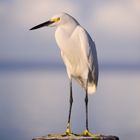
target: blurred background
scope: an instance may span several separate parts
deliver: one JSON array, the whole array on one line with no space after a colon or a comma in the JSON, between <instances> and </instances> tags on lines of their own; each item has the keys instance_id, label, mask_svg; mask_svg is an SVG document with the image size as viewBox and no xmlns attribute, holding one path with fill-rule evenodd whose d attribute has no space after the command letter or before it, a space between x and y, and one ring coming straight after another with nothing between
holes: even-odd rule
<instances>
[{"instance_id":1,"label":"blurred background","mask_svg":"<svg viewBox=\"0 0 140 140\"><path fill-rule=\"evenodd\" d=\"M33 137L38 136L46 135L49 133L63 133L66 127L69 103L69 81L58 49L55 42L54 33L55 29L51 28L44 28L34 31L29 31L30 28L47 20L54 15L63 11L68 13L75 17L79 22L90 34L95 41L97 49L99 62L99 67L100 71L98 88L96 94L89 97L89 125L91 132L109 135L116 135L120 137L120 140L138 140L140 136L140 113L139 109L140 103L140 0L90 0L86 1L64 0L0 0L0 140L31 140ZM76 133L81 133L85 128L85 115L84 92L82 88L75 82L73 90L74 94L74 101L72 113L72 131Z\"/></svg>"}]
</instances>

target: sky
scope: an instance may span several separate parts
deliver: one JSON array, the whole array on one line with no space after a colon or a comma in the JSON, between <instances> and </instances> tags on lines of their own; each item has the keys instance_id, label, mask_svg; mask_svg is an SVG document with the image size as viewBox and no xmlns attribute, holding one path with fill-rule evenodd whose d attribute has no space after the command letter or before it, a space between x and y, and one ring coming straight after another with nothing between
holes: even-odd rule
<instances>
[{"instance_id":1,"label":"sky","mask_svg":"<svg viewBox=\"0 0 140 140\"><path fill-rule=\"evenodd\" d=\"M64 131L67 114L69 96L64 92L68 92L69 86L67 75L54 37L55 28L42 28L31 32L29 29L39 24L48 20L53 16L61 12L65 12L75 17L80 24L87 30L95 42L99 61L99 81L96 95L90 97L89 114L90 112L89 118L91 131L106 134L118 135L123 140L127 140L129 139L138 140L140 127L140 115L139 111L140 101L140 88L139 86L140 80L140 1L138 0L80 0L22 0L0 0L0 139L6 140L10 138L12 140L24 140L32 139L33 136L42 135L49 133L56 133ZM84 96L82 88L74 81L74 105L72 113L72 127L75 132L81 132L84 127Z\"/></svg>"},{"instance_id":2,"label":"sky","mask_svg":"<svg viewBox=\"0 0 140 140\"><path fill-rule=\"evenodd\" d=\"M87 2L83 1L82 2L71 0L72 1L64 0L58 0L60 1L52 0L29 0L31 1L23 0L12 0L8 1L6 0L4 1L0 1L0 28L1 32L0 37L0 62L28 62L48 62L61 63L60 55L59 50L55 42L54 35L55 29L49 28L45 28L35 31L29 31L30 28L42 22L46 21L54 15L63 11L68 13L75 17L79 22L90 34L96 44L100 64L118 64L127 65L127 64L136 66L140 64L140 57L139 53L140 49L140 43L139 39L140 33L140 0L122 0L124 1L114 0L98 1L96 0Z\"/></svg>"}]
</instances>

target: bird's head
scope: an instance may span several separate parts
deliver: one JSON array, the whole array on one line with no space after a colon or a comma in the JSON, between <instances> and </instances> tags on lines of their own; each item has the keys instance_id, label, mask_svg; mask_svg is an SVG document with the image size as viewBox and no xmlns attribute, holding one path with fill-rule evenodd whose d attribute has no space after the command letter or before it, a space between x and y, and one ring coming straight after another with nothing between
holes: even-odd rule
<instances>
[{"instance_id":1,"label":"bird's head","mask_svg":"<svg viewBox=\"0 0 140 140\"><path fill-rule=\"evenodd\" d=\"M59 14L54 16L49 20L34 27L29 30L33 30L43 27L48 26L52 27L66 24L67 23L76 23L77 25L77 22L73 17L66 13L61 13Z\"/></svg>"}]
</instances>

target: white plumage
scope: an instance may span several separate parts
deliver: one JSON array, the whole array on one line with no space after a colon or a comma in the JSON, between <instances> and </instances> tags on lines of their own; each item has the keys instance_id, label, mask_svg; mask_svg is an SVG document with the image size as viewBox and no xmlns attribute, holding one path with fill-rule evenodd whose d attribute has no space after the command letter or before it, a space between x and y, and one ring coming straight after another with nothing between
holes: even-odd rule
<instances>
[{"instance_id":1,"label":"white plumage","mask_svg":"<svg viewBox=\"0 0 140 140\"><path fill-rule=\"evenodd\" d=\"M87 80L88 78L88 93L93 93L97 90L96 89L98 78L98 66L96 50L95 45L91 38L85 29L83 29L80 25L74 18L67 14L63 13L60 15L56 16L54 17L58 17L60 16L62 21L65 20L65 22L60 22L57 26L55 34L56 41L61 51L61 55L64 62L66 66L67 72L70 79L73 78L77 80L80 84L80 85L86 89Z\"/></svg>"},{"instance_id":2,"label":"white plumage","mask_svg":"<svg viewBox=\"0 0 140 140\"><path fill-rule=\"evenodd\" d=\"M85 90L86 92L85 100L86 110L86 130L84 131L84 135L87 136L94 136L89 132L88 125L88 93L94 93L96 90L98 79L98 66L97 55L96 51L95 44L86 30L82 27L80 25L73 17L65 13L60 14L53 17L48 21L31 28L31 30L37 29L41 27L47 26L51 26L51 27L55 26L56 28L55 34L55 38L59 48L60 48L62 58L66 67L67 73L70 80L70 104L68 120L66 132L62 135L73 135L73 133L71 133L70 124L71 112L73 100L72 91L72 78L76 79Z\"/></svg>"}]
</instances>

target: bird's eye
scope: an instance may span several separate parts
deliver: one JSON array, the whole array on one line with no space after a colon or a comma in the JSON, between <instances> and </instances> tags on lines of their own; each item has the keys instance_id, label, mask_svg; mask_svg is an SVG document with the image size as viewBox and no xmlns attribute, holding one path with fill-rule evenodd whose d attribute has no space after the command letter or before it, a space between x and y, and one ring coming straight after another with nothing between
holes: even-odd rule
<instances>
[{"instance_id":1,"label":"bird's eye","mask_svg":"<svg viewBox=\"0 0 140 140\"><path fill-rule=\"evenodd\" d=\"M57 22L60 21L60 17L58 17L57 20Z\"/></svg>"}]
</instances>

